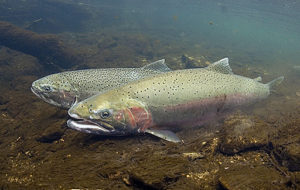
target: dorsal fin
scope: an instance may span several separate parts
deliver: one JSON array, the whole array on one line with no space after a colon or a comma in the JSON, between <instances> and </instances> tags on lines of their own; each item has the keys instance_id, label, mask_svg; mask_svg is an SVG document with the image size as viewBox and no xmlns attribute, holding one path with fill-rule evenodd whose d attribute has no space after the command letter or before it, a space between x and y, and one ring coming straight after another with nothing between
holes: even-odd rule
<instances>
[{"instance_id":1,"label":"dorsal fin","mask_svg":"<svg viewBox=\"0 0 300 190\"><path fill-rule=\"evenodd\" d=\"M262 81L262 77L260 76L253 79L254 80L258 82L261 82Z\"/></svg>"},{"instance_id":2,"label":"dorsal fin","mask_svg":"<svg viewBox=\"0 0 300 190\"><path fill-rule=\"evenodd\" d=\"M207 70L221 73L226 74L233 74L231 67L230 67L228 58L224 58L220 60L214 63L213 63L204 69L208 69Z\"/></svg>"},{"instance_id":3,"label":"dorsal fin","mask_svg":"<svg viewBox=\"0 0 300 190\"><path fill-rule=\"evenodd\" d=\"M171 71L171 70L165 63L165 59L161 59L161 60L156 61L152 63L146 65L142 67L142 69L155 70L155 71L166 72Z\"/></svg>"}]
</instances>

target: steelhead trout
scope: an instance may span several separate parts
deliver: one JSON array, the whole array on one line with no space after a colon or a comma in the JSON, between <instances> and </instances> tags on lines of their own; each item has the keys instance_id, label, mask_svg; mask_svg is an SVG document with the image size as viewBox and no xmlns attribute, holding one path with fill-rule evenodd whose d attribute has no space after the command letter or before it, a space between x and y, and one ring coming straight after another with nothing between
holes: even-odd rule
<instances>
[{"instance_id":1,"label":"steelhead trout","mask_svg":"<svg viewBox=\"0 0 300 190\"><path fill-rule=\"evenodd\" d=\"M280 77L266 84L261 83L261 78L252 79L233 74L228 62L228 58L225 58L203 69L189 69L172 71L130 83L123 86L89 98L72 106L68 112L70 116L76 120L70 119L67 123L68 127L82 132L91 133L102 135L125 135L135 133L149 133L158 137L174 142L180 142L180 140L173 132L176 128L199 125L203 124L213 119L216 119L218 115L239 106L255 102L268 96L272 87L280 83L284 77Z\"/></svg>"},{"instance_id":2,"label":"steelhead trout","mask_svg":"<svg viewBox=\"0 0 300 190\"><path fill-rule=\"evenodd\" d=\"M105 91L114 88L119 87L129 82L162 73L171 70L166 66L164 58L161 60L157 61L140 68L116 68L96 69L92 69L72 71L64 72L50 75L42 78L33 82L31 89L33 93L48 103L56 106L68 109L74 103L75 99L79 101L83 100L91 96Z\"/></svg>"}]
</instances>

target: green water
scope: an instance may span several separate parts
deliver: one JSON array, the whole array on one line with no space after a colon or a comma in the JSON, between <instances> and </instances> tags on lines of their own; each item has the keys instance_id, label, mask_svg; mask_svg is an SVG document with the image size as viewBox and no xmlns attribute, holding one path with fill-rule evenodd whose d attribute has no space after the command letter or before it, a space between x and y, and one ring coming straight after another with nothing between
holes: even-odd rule
<instances>
[{"instance_id":1,"label":"green water","mask_svg":"<svg viewBox=\"0 0 300 190\"><path fill-rule=\"evenodd\" d=\"M94 4L91 2L90 6L98 7L101 10L111 12L104 16L106 26L119 28L120 32L125 31L130 31L134 33L154 34L159 38L168 38L179 43L187 40L191 46L195 44L199 44L204 48L220 48L223 50L219 56L228 56L235 60L236 54L243 55L252 56L253 60L259 59L264 62L252 64L260 64L276 62L276 64L286 64L288 65L299 64L300 46L300 25L299 21L300 17L299 11L300 5L300 1L234 1L230 0L218 1L191 0L159 1L116 1L113 5L108 1ZM93 23L97 26L97 22ZM102 22L98 26L101 27Z\"/></svg>"}]
</instances>

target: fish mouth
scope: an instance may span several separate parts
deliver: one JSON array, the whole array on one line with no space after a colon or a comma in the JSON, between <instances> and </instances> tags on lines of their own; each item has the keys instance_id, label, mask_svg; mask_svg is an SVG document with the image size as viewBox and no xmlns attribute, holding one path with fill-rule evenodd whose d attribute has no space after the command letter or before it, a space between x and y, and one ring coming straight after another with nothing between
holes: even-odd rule
<instances>
[{"instance_id":1,"label":"fish mouth","mask_svg":"<svg viewBox=\"0 0 300 190\"><path fill-rule=\"evenodd\" d=\"M73 117L67 121L67 126L72 129L75 130L86 133L92 134L103 135L112 134L116 132L115 128L111 125L107 123L99 121L96 121L83 119L79 116L78 115L73 113L69 113L70 117Z\"/></svg>"},{"instance_id":2,"label":"fish mouth","mask_svg":"<svg viewBox=\"0 0 300 190\"><path fill-rule=\"evenodd\" d=\"M31 89L31 90L36 96L41 97L40 93L39 93L38 89L32 86Z\"/></svg>"},{"instance_id":3,"label":"fish mouth","mask_svg":"<svg viewBox=\"0 0 300 190\"><path fill-rule=\"evenodd\" d=\"M36 96L40 98L46 102L50 104L53 104L57 106L61 106L60 105L51 99L49 99L49 98L44 95L46 94L41 93L41 91L37 88L32 86L31 89L31 90Z\"/></svg>"},{"instance_id":4,"label":"fish mouth","mask_svg":"<svg viewBox=\"0 0 300 190\"><path fill-rule=\"evenodd\" d=\"M70 119L67 122L67 126L72 129L82 132L86 133L102 135L107 134L109 134L113 132L113 130L110 130L98 124L91 121L85 120L80 120L78 121Z\"/></svg>"}]
</instances>

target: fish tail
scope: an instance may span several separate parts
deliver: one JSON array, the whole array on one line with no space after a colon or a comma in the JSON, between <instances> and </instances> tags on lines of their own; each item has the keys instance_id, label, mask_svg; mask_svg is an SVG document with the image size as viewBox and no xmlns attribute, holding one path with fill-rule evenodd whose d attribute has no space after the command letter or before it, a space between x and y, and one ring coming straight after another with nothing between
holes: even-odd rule
<instances>
[{"instance_id":1,"label":"fish tail","mask_svg":"<svg viewBox=\"0 0 300 190\"><path fill-rule=\"evenodd\" d=\"M267 87L268 85L270 90L274 90L274 88L280 84L282 84L280 83L284 80L284 76L280 76L282 77L279 77L273 80L268 83L267 82Z\"/></svg>"}]
</instances>

